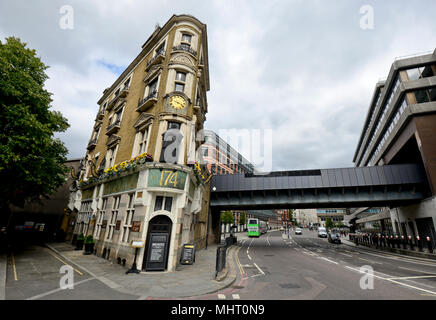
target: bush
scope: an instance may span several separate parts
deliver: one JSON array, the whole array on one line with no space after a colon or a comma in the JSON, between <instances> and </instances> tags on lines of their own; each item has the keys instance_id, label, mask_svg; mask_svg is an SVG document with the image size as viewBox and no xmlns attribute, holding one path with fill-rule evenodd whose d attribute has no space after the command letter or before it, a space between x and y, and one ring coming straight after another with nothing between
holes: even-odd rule
<instances>
[{"instance_id":1,"label":"bush","mask_svg":"<svg viewBox=\"0 0 436 320\"><path fill-rule=\"evenodd\" d=\"M84 239L84 234L82 233L78 236L77 240L84 240L85 238Z\"/></svg>"},{"instance_id":2,"label":"bush","mask_svg":"<svg viewBox=\"0 0 436 320\"><path fill-rule=\"evenodd\" d=\"M84 243L86 244L90 244L95 242L92 235L88 235L90 236L87 236Z\"/></svg>"}]
</instances>

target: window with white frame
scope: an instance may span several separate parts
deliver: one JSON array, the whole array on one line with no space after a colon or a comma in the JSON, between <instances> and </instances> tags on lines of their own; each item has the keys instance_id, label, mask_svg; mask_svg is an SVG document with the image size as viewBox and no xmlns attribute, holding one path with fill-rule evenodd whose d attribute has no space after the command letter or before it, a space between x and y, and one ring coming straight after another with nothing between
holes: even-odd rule
<instances>
[{"instance_id":1,"label":"window with white frame","mask_svg":"<svg viewBox=\"0 0 436 320\"><path fill-rule=\"evenodd\" d=\"M175 91L184 92L184 90L186 82L186 73L180 71L176 71L175 84Z\"/></svg>"},{"instance_id":2,"label":"window with white frame","mask_svg":"<svg viewBox=\"0 0 436 320\"><path fill-rule=\"evenodd\" d=\"M186 48L189 49L191 47L192 35L191 35L187 33L183 33L182 35L181 42L181 46Z\"/></svg>"},{"instance_id":3,"label":"window with white frame","mask_svg":"<svg viewBox=\"0 0 436 320\"><path fill-rule=\"evenodd\" d=\"M137 140L135 156L146 152L148 137L149 139L150 125L139 130L137 133L136 142Z\"/></svg>"},{"instance_id":4,"label":"window with white frame","mask_svg":"<svg viewBox=\"0 0 436 320\"><path fill-rule=\"evenodd\" d=\"M123 227L123 233L121 239L122 243L129 243L129 238L132 225L132 221L134 213L133 203L135 193L133 193L129 195L129 201L127 210L124 218Z\"/></svg>"},{"instance_id":5,"label":"window with white frame","mask_svg":"<svg viewBox=\"0 0 436 320\"><path fill-rule=\"evenodd\" d=\"M107 206L107 202L108 198L103 198L102 208L101 209L98 214L96 222L96 227L94 235L94 238L99 239L100 237L103 222Z\"/></svg>"},{"instance_id":6,"label":"window with white frame","mask_svg":"<svg viewBox=\"0 0 436 320\"><path fill-rule=\"evenodd\" d=\"M107 162L108 168L110 168L115 164L115 160L117 148L118 145L117 145L108 149L107 154Z\"/></svg>"},{"instance_id":7,"label":"window with white frame","mask_svg":"<svg viewBox=\"0 0 436 320\"><path fill-rule=\"evenodd\" d=\"M120 202L121 196L115 196L111 213L110 220L108 226L107 240L111 240L113 239L113 235L115 230L118 213L119 208L120 206Z\"/></svg>"}]
</instances>

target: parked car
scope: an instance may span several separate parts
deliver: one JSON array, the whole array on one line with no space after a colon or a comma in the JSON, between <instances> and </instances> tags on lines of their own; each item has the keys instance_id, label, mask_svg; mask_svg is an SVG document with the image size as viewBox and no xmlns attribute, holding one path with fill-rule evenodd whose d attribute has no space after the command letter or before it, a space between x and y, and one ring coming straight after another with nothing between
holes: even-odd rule
<instances>
[{"instance_id":1,"label":"parked car","mask_svg":"<svg viewBox=\"0 0 436 320\"><path fill-rule=\"evenodd\" d=\"M319 227L318 230L318 237L325 238L327 238L327 231L325 227Z\"/></svg>"},{"instance_id":2,"label":"parked car","mask_svg":"<svg viewBox=\"0 0 436 320\"><path fill-rule=\"evenodd\" d=\"M284 231L284 227L280 227L280 231Z\"/></svg>"},{"instance_id":3,"label":"parked car","mask_svg":"<svg viewBox=\"0 0 436 320\"><path fill-rule=\"evenodd\" d=\"M333 232L332 232L328 234L328 242L333 243L335 243L340 244L341 242L340 236L339 233Z\"/></svg>"},{"instance_id":4,"label":"parked car","mask_svg":"<svg viewBox=\"0 0 436 320\"><path fill-rule=\"evenodd\" d=\"M295 233L297 235L302 235L302 229L300 228L296 228Z\"/></svg>"}]
</instances>

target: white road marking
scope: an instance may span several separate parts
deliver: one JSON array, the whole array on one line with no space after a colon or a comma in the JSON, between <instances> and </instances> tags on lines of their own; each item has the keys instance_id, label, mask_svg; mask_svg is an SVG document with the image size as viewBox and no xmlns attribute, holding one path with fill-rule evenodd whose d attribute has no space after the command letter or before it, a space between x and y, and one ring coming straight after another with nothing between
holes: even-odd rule
<instances>
[{"instance_id":1,"label":"white road marking","mask_svg":"<svg viewBox=\"0 0 436 320\"><path fill-rule=\"evenodd\" d=\"M270 247L271 245L271 244L269 240L269 236L267 237L267 241L269 245Z\"/></svg>"},{"instance_id":2,"label":"white road marking","mask_svg":"<svg viewBox=\"0 0 436 320\"><path fill-rule=\"evenodd\" d=\"M423 271L421 270L413 269L399 266L398 268L407 270L416 272L420 273L429 274L434 274L434 272Z\"/></svg>"},{"instance_id":3,"label":"white road marking","mask_svg":"<svg viewBox=\"0 0 436 320\"><path fill-rule=\"evenodd\" d=\"M265 274L259 267L256 263L253 263L259 271L261 274L265 275Z\"/></svg>"},{"instance_id":4,"label":"white road marking","mask_svg":"<svg viewBox=\"0 0 436 320\"><path fill-rule=\"evenodd\" d=\"M324 257L319 257L317 258L322 259L331 263L338 264L338 262L334 261L331 260Z\"/></svg>"},{"instance_id":5,"label":"white road marking","mask_svg":"<svg viewBox=\"0 0 436 320\"><path fill-rule=\"evenodd\" d=\"M36 300L41 298L52 294L57 292L65 290L65 289L58 288L38 295L36 295L26 299L27 300ZM78 285L88 281L96 279L97 278L92 277L78 282L75 282L74 285L76 287ZM68 288L67 290L69 290Z\"/></svg>"},{"instance_id":6,"label":"white road marking","mask_svg":"<svg viewBox=\"0 0 436 320\"><path fill-rule=\"evenodd\" d=\"M226 300L226 296L223 294L218 294L218 299L224 300L225 298Z\"/></svg>"},{"instance_id":7,"label":"white road marking","mask_svg":"<svg viewBox=\"0 0 436 320\"><path fill-rule=\"evenodd\" d=\"M250 261L251 260L253 259L251 258L250 255L247 254L247 255Z\"/></svg>"},{"instance_id":8,"label":"white road marking","mask_svg":"<svg viewBox=\"0 0 436 320\"><path fill-rule=\"evenodd\" d=\"M374 274L373 276L376 278L394 283L417 290L436 295L436 292L428 290L418 287L407 284L394 280L391 279L393 278L385 278ZM344 267L359 273L364 273L366 272L362 272L358 269L352 267L346 266Z\"/></svg>"},{"instance_id":9,"label":"white road marking","mask_svg":"<svg viewBox=\"0 0 436 320\"><path fill-rule=\"evenodd\" d=\"M364 254L372 255L373 256L382 257L382 258L394 260L408 263L412 263L416 264L429 266L436 267L436 264L422 262L406 258L388 255L382 255L366 252Z\"/></svg>"},{"instance_id":10,"label":"white road marking","mask_svg":"<svg viewBox=\"0 0 436 320\"><path fill-rule=\"evenodd\" d=\"M398 277L388 278L388 280L400 280L417 279L421 279L432 278L436 278L436 275L429 275L425 276L416 276L402 277Z\"/></svg>"},{"instance_id":11,"label":"white road marking","mask_svg":"<svg viewBox=\"0 0 436 320\"><path fill-rule=\"evenodd\" d=\"M240 298L239 294L232 294L233 299L237 300L241 299Z\"/></svg>"}]
</instances>

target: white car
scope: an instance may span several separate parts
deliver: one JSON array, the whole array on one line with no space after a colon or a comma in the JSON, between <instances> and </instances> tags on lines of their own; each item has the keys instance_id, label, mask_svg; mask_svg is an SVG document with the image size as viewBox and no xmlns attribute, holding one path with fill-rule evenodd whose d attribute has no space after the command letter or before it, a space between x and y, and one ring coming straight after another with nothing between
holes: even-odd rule
<instances>
[{"instance_id":1,"label":"white car","mask_svg":"<svg viewBox=\"0 0 436 320\"><path fill-rule=\"evenodd\" d=\"M297 235L302 235L302 229L300 228L296 228L295 233Z\"/></svg>"},{"instance_id":2,"label":"white car","mask_svg":"<svg viewBox=\"0 0 436 320\"><path fill-rule=\"evenodd\" d=\"M318 230L318 237L325 238L327 238L327 232L326 228L322 227L319 227Z\"/></svg>"}]
</instances>

